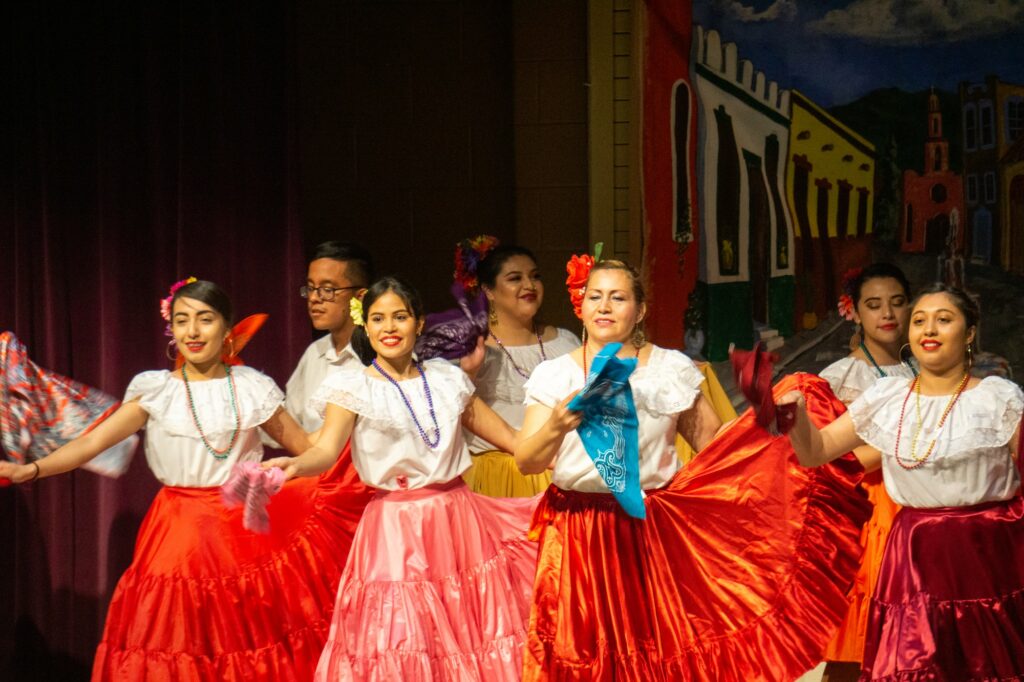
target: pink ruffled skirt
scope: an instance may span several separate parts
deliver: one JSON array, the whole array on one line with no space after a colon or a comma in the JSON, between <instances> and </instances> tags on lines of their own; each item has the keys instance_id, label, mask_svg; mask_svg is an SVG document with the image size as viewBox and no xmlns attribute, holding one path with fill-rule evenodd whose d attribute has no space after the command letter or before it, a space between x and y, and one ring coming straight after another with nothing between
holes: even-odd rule
<instances>
[{"instance_id":1,"label":"pink ruffled skirt","mask_svg":"<svg viewBox=\"0 0 1024 682\"><path fill-rule=\"evenodd\" d=\"M379 492L363 513L341 581L329 638L316 671L316 680L364 680L373 681L458 680L515 681L521 678L522 660L537 554L536 545L525 537L538 498L489 498L472 493L459 478L446 484L405 491Z\"/></svg>"}]
</instances>

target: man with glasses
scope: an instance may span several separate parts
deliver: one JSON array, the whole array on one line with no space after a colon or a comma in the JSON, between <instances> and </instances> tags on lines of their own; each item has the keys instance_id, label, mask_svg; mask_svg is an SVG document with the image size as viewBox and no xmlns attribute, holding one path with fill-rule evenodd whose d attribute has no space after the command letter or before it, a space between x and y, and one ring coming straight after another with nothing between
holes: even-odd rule
<instances>
[{"instance_id":1,"label":"man with glasses","mask_svg":"<svg viewBox=\"0 0 1024 682\"><path fill-rule=\"evenodd\" d=\"M299 288L299 293L307 302L307 309L314 328L328 333L314 342L307 348L286 385L286 408L306 431L313 431L322 427L322 419L307 406L308 400L329 373L343 369L362 369L363 365L351 347L350 341L354 326L350 314L350 302L353 297L359 295L372 283L374 276L372 258L364 248L355 244L331 241L316 246L309 263L306 284Z\"/></svg>"}]
</instances>

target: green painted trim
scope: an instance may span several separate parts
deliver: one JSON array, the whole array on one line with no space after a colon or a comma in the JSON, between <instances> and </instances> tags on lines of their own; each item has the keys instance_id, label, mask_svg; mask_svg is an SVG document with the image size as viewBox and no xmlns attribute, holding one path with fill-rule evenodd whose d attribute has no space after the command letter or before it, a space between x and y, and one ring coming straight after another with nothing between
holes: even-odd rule
<instances>
[{"instance_id":1,"label":"green painted trim","mask_svg":"<svg viewBox=\"0 0 1024 682\"><path fill-rule=\"evenodd\" d=\"M743 88L737 83L730 81L711 70L702 64L696 64L696 74L703 77L721 89L727 92L749 106L757 110L788 129L790 125L789 118L757 99L754 95Z\"/></svg>"},{"instance_id":2,"label":"green painted trim","mask_svg":"<svg viewBox=\"0 0 1024 682\"><path fill-rule=\"evenodd\" d=\"M748 349L752 347L754 330L752 316L751 289L749 282L729 282L731 283L707 284L708 300L706 315L706 357L714 363L728 359L728 350L731 342L738 348Z\"/></svg>"},{"instance_id":3,"label":"green painted trim","mask_svg":"<svg viewBox=\"0 0 1024 682\"><path fill-rule=\"evenodd\" d=\"M795 277L790 275L771 278L769 282L769 323L784 337L792 336L795 332L794 308L795 304Z\"/></svg>"}]
</instances>

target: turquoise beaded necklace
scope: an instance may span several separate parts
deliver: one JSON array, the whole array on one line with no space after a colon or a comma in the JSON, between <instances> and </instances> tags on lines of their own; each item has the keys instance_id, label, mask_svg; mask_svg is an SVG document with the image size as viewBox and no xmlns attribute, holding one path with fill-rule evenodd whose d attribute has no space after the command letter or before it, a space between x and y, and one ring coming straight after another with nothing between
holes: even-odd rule
<instances>
[{"instance_id":1,"label":"turquoise beaded necklace","mask_svg":"<svg viewBox=\"0 0 1024 682\"><path fill-rule=\"evenodd\" d=\"M223 449L216 449L210 443L199 421L188 379L185 364L181 369L191 415L194 424L200 435L202 441L208 452L215 458L221 460L226 459L237 441L240 430L240 417L237 405L234 379L230 365L224 365L228 380L231 404L235 422L235 426L228 446Z\"/></svg>"}]
</instances>

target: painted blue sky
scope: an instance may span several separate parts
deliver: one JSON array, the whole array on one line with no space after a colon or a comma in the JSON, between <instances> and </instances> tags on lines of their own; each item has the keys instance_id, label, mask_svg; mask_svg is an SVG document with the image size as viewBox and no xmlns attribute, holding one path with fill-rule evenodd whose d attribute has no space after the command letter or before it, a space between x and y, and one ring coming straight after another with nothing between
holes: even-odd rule
<instances>
[{"instance_id":1,"label":"painted blue sky","mask_svg":"<svg viewBox=\"0 0 1024 682\"><path fill-rule=\"evenodd\" d=\"M694 23L720 31L724 42L737 42L741 59L749 59L782 87L799 89L824 106L842 105L880 87L896 87L913 92L933 86L953 92L961 80L981 82L987 74L995 74L1005 81L1024 84L1024 0L693 0Z\"/></svg>"}]
</instances>

